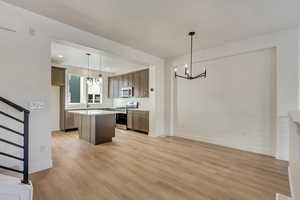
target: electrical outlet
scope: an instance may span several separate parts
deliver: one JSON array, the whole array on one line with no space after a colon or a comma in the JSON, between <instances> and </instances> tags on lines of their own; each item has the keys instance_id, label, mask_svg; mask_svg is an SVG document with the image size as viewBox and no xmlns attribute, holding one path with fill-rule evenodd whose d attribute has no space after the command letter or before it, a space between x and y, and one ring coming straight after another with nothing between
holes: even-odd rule
<instances>
[{"instance_id":1,"label":"electrical outlet","mask_svg":"<svg viewBox=\"0 0 300 200\"><path fill-rule=\"evenodd\" d=\"M40 148L40 152L45 152L47 149L47 147L43 145L41 145Z\"/></svg>"},{"instance_id":2,"label":"electrical outlet","mask_svg":"<svg viewBox=\"0 0 300 200\"><path fill-rule=\"evenodd\" d=\"M34 36L35 36L36 33L35 28L34 30L31 26L29 29L29 35Z\"/></svg>"}]
</instances>

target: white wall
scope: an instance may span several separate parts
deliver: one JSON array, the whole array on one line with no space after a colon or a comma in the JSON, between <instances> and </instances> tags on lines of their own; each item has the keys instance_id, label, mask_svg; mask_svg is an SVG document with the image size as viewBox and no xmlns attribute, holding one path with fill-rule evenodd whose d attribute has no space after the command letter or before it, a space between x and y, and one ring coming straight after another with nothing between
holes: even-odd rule
<instances>
[{"instance_id":1,"label":"white wall","mask_svg":"<svg viewBox=\"0 0 300 200\"><path fill-rule=\"evenodd\" d=\"M216 60L200 63L207 67L208 75L207 79L197 79L192 81L188 81L183 79L176 79L177 89L177 100L175 120L175 136L185 137L227 146L250 151L272 155L273 142L276 136L274 132L275 128L274 115L276 106L275 103L275 71L276 67L275 62L275 49L268 49L222 58ZM194 71L197 75L200 66Z\"/></svg>"},{"instance_id":2,"label":"white wall","mask_svg":"<svg viewBox=\"0 0 300 200\"><path fill-rule=\"evenodd\" d=\"M51 118L50 116L51 124L51 131L56 131L60 130L60 87L56 86L52 86L51 88L50 103L50 107L51 107L50 112Z\"/></svg>"},{"instance_id":3,"label":"white wall","mask_svg":"<svg viewBox=\"0 0 300 200\"><path fill-rule=\"evenodd\" d=\"M194 53L194 58L195 62L202 62L220 59L225 57L238 55L256 51L268 48L276 48L276 126L276 137L273 151L276 153L272 154L279 159L288 160L288 149L289 145L288 128L288 112L297 109L298 105L298 80L299 82L298 73L299 57L298 34L297 28L256 37L245 40L233 42L214 48L208 49ZM168 73L169 80L166 80L165 88L166 94L166 104L171 106L166 108L166 120L170 136L176 134L175 125L176 124L175 120L172 116L176 116L177 94L177 88L172 69L177 65L186 63L189 57L187 56L188 55L174 58L169 58L166 63L169 68L165 69L165 73Z\"/></svg>"},{"instance_id":4,"label":"white wall","mask_svg":"<svg viewBox=\"0 0 300 200\"><path fill-rule=\"evenodd\" d=\"M51 89L50 74L51 66L50 55L51 43L53 40L60 41L65 41L100 50L106 51L129 60L154 66L157 71L163 69L164 64L162 59L150 55L104 38L99 36L94 35L45 17L40 16L33 13L0 1L0 26L7 28L13 29L17 32L8 32L0 29L0 53L1 57L0 62L1 69L0 78L0 95L7 98L11 99L17 103L27 107L30 101L41 101L45 103L45 108L38 111L32 111L30 120L30 162L29 166L31 172L37 171L51 167L52 163L51 156L51 144L50 133L51 129L50 110L50 101ZM161 107L152 106L152 120L155 121L152 125L155 135L160 135L163 131L159 129L163 123L163 116L156 112L163 107L161 96L155 96L155 102ZM156 93L160 94L163 90L161 83L157 83ZM157 73L158 77L156 81L162 81L163 74Z\"/></svg>"},{"instance_id":5,"label":"white wall","mask_svg":"<svg viewBox=\"0 0 300 200\"><path fill-rule=\"evenodd\" d=\"M29 102L34 101L41 101L45 103L45 107L43 110L31 111L30 118L30 125L29 129L30 133L30 166L33 171L38 168L42 169L51 166L51 158L50 121L50 110L49 106L50 102L50 59L50 41L40 34L33 37L27 34L20 32L15 33L0 31L0 49L1 61L0 86L0 95L5 98L7 98L23 106L28 107ZM7 146L8 154L13 151ZM14 124L12 128L16 128ZM21 163L16 163L16 165Z\"/></svg>"}]
</instances>

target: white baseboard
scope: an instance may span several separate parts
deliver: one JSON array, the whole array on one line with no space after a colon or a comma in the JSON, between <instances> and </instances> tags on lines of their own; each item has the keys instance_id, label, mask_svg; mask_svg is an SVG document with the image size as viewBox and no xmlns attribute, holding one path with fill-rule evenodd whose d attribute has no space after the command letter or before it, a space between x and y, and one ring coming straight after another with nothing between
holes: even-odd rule
<instances>
[{"instance_id":1,"label":"white baseboard","mask_svg":"<svg viewBox=\"0 0 300 200\"><path fill-rule=\"evenodd\" d=\"M277 160L288 161L289 161L286 157L278 155L275 155L275 157Z\"/></svg>"},{"instance_id":2,"label":"white baseboard","mask_svg":"<svg viewBox=\"0 0 300 200\"><path fill-rule=\"evenodd\" d=\"M284 195L277 193L276 196L276 200L292 200L292 199Z\"/></svg>"},{"instance_id":3,"label":"white baseboard","mask_svg":"<svg viewBox=\"0 0 300 200\"><path fill-rule=\"evenodd\" d=\"M290 193L292 198L289 199L292 200L293 200L294 194L294 189L292 180L292 176L290 166L288 168L289 185L290 187Z\"/></svg>"},{"instance_id":4,"label":"white baseboard","mask_svg":"<svg viewBox=\"0 0 300 200\"><path fill-rule=\"evenodd\" d=\"M250 152L266 155L271 156L275 156L271 153L272 151L272 150L267 148L253 147L240 147L228 144L227 143L225 139L221 138L218 139L214 138L205 137L201 136L189 135L182 135L178 134L174 136L185 138L188 139L195 140L208 143L214 144L226 147L237 149Z\"/></svg>"},{"instance_id":5,"label":"white baseboard","mask_svg":"<svg viewBox=\"0 0 300 200\"><path fill-rule=\"evenodd\" d=\"M52 168L52 160L44 160L40 161L36 161L30 162L29 167L29 172L30 174L44 170L51 168Z\"/></svg>"}]
</instances>

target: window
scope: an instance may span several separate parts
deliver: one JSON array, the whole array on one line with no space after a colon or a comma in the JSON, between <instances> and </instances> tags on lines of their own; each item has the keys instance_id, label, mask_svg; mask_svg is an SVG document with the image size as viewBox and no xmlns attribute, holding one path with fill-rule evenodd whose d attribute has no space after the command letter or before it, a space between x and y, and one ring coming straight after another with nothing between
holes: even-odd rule
<instances>
[{"instance_id":1,"label":"window","mask_svg":"<svg viewBox=\"0 0 300 200\"><path fill-rule=\"evenodd\" d=\"M91 84L88 84L88 103L97 104L101 104L102 102L102 78L92 78Z\"/></svg>"},{"instance_id":2,"label":"window","mask_svg":"<svg viewBox=\"0 0 300 200\"><path fill-rule=\"evenodd\" d=\"M67 101L71 104L77 104L84 103L84 98L83 94L84 90L83 86L84 82L84 77L83 77L76 75L70 74L69 77L69 101Z\"/></svg>"},{"instance_id":3,"label":"window","mask_svg":"<svg viewBox=\"0 0 300 200\"><path fill-rule=\"evenodd\" d=\"M92 80L90 84L87 83L87 78L83 76L73 74L69 74L68 77L69 77L69 81L68 86L69 86L68 91L68 104L86 104L86 102L89 104L101 104L102 102L102 78L92 78Z\"/></svg>"}]
</instances>

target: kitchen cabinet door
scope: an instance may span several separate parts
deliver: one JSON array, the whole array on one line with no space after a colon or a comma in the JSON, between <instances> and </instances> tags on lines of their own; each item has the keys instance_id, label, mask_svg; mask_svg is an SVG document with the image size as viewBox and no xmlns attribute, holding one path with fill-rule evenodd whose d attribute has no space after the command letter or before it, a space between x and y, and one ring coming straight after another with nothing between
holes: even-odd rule
<instances>
[{"instance_id":1,"label":"kitchen cabinet door","mask_svg":"<svg viewBox=\"0 0 300 200\"><path fill-rule=\"evenodd\" d=\"M51 81L52 85L57 86L64 86L65 84L65 69L56 67L52 67L51 70Z\"/></svg>"},{"instance_id":2,"label":"kitchen cabinet door","mask_svg":"<svg viewBox=\"0 0 300 200\"><path fill-rule=\"evenodd\" d=\"M133 87L133 73L128 74L128 78L127 76L128 82L128 87Z\"/></svg>"},{"instance_id":3,"label":"kitchen cabinet door","mask_svg":"<svg viewBox=\"0 0 300 200\"><path fill-rule=\"evenodd\" d=\"M129 129L133 129L133 111L131 111L129 110L127 114L127 128Z\"/></svg>"},{"instance_id":4,"label":"kitchen cabinet door","mask_svg":"<svg viewBox=\"0 0 300 200\"><path fill-rule=\"evenodd\" d=\"M139 91L140 89L139 93L140 97L149 97L149 70L147 69L148 70L144 70L138 73L140 73L140 86Z\"/></svg>"},{"instance_id":5,"label":"kitchen cabinet door","mask_svg":"<svg viewBox=\"0 0 300 200\"><path fill-rule=\"evenodd\" d=\"M140 97L140 74L139 72L135 72L134 74L133 72L133 87L134 97Z\"/></svg>"},{"instance_id":6,"label":"kitchen cabinet door","mask_svg":"<svg viewBox=\"0 0 300 200\"><path fill-rule=\"evenodd\" d=\"M118 77L114 77L112 78L113 82L113 98L119 98L119 81Z\"/></svg>"},{"instance_id":7,"label":"kitchen cabinet door","mask_svg":"<svg viewBox=\"0 0 300 200\"><path fill-rule=\"evenodd\" d=\"M65 130L78 128L78 121L77 116L73 113L71 113L67 111L65 111Z\"/></svg>"},{"instance_id":8,"label":"kitchen cabinet door","mask_svg":"<svg viewBox=\"0 0 300 200\"><path fill-rule=\"evenodd\" d=\"M113 82L113 78L112 77L108 77L108 98L113 98L114 96L113 95L114 87Z\"/></svg>"},{"instance_id":9,"label":"kitchen cabinet door","mask_svg":"<svg viewBox=\"0 0 300 200\"><path fill-rule=\"evenodd\" d=\"M147 111L130 111L129 117L127 116L130 121L129 122L130 124L128 128L134 130L140 131L148 133L149 131L149 112Z\"/></svg>"},{"instance_id":10,"label":"kitchen cabinet door","mask_svg":"<svg viewBox=\"0 0 300 200\"><path fill-rule=\"evenodd\" d=\"M149 113L146 111L135 111L134 116L135 116L136 124L134 124L136 130L146 132L150 131L149 130Z\"/></svg>"},{"instance_id":11,"label":"kitchen cabinet door","mask_svg":"<svg viewBox=\"0 0 300 200\"><path fill-rule=\"evenodd\" d=\"M130 87L129 84L129 74L125 74L124 76L123 74L123 85L126 89L126 87Z\"/></svg>"},{"instance_id":12,"label":"kitchen cabinet door","mask_svg":"<svg viewBox=\"0 0 300 200\"><path fill-rule=\"evenodd\" d=\"M119 93L118 97L122 96L121 95L121 89L124 88L124 76L122 75L123 76L119 76L117 77L119 81L118 84L119 82Z\"/></svg>"}]
</instances>

